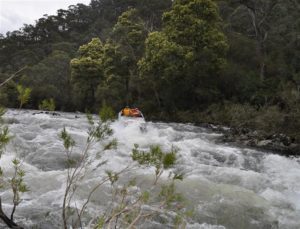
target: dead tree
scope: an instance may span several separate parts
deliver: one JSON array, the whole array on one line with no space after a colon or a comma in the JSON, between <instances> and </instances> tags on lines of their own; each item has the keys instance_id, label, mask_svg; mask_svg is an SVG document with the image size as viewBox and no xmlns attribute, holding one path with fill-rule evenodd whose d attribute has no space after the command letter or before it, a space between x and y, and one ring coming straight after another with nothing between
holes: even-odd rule
<instances>
[{"instance_id":1,"label":"dead tree","mask_svg":"<svg viewBox=\"0 0 300 229\"><path fill-rule=\"evenodd\" d=\"M3 86L18 75L18 74L23 71L28 67L26 66L22 68L13 74L3 82L0 84L0 88Z\"/></svg>"},{"instance_id":2,"label":"dead tree","mask_svg":"<svg viewBox=\"0 0 300 229\"><path fill-rule=\"evenodd\" d=\"M232 3L238 4L238 8L246 13L249 17L253 33L254 34L250 34L255 38L257 55L259 60L259 69L260 81L264 81L265 77L266 61L266 44L269 36L269 32L272 28L271 23L271 16L274 11L275 7L279 4L279 0L233 0Z\"/></svg>"}]
</instances>

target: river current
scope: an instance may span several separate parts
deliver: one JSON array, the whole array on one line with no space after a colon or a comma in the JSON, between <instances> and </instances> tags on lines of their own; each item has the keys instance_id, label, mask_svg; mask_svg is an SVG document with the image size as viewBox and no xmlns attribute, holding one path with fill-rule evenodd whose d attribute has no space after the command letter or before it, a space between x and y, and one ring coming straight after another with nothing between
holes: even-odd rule
<instances>
[{"instance_id":1,"label":"river current","mask_svg":"<svg viewBox=\"0 0 300 229\"><path fill-rule=\"evenodd\" d=\"M170 123L158 123L146 122L147 128L143 133L138 125L132 124L126 126L117 120L111 124L114 132L112 138L116 138L118 143L117 149L107 150L101 157L97 156L103 147L99 144L92 148L90 153L95 165L105 160L109 161L105 165L95 168L91 174L84 179L81 191L75 197L78 203L86 198L84 187L88 188L93 186L106 169L118 171L128 164L132 162L130 154L134 144L138 144L142 148L147 149L150 145L159 144L165 150L169 150L173 145L179 149L179 157L176 169L184 173L184 180L177 182L176 189L182 193L194 210L193 219L187 228L220 229L258 229L263 228L300 229L300 158L294 157L286 157L266 152L219 143L220 134L194 125ZM88 125L85 115L72 113L59 113L59 115L43 114L33 114L38 111L16 110L8 110L5 116L5 121L8 125L13 138L0 160L0 165L4 172L5 178L11 176L13 172L11 161L16 157L22 159L22 167L26 171L25 180L31 191L21 195L23 200L18 207L14 218L26 228L61 228L61 209L66 177L65 156L62 144L57 134L65 127L77 143L75 148L79 150L83 147L87 134ZM99 191L88 206L88 214L96 216L101 210L105 197ZM4 210L10 212L12 206L11 202L12 194L9 188L0 189ZM153 173L153 169L140 169L135 171L134 175L146 180ZM146 228L168 228L163 225L155 224Z\"/></svg>"}]
</instances>

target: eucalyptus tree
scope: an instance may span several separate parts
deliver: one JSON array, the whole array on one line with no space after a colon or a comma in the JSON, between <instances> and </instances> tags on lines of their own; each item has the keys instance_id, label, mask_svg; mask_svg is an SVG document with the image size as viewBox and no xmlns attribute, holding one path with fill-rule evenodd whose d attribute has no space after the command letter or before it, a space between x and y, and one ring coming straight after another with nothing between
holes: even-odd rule
<instances>
[{"instance_id":1,"label":"eucalyptus tree","mask_svg":"<svg viewBox=\"0 0 300 229\"><path fill-rule=\"evenodd\" d=\"M163 14L163 28L161 32L155 32L150 34L146 42L145 54L143 58L139 63L141 76L146 80L150 82L155 92L158 105L160 106L161 100L165 103L168 102L168 108L182 109L190 107L200 102L205 103L205 99L213 95L215 88L216 79L215 77L224 64L227 47L226 39L220 27L220 19L217 6L213 1L207 0L175 0L171 10ZM157 82L162 83L159 87Z\"/></svg>"},{"instance_id":2,"label":"eucalyptus tree","mask_svg":"<svg viewBox=\"0 0 300 229\"><path fill-rule=\"evenodd\" d=\"M105 89L111 91L111 96L106 93L106 95L110 97L112 96L119 99L112 102L121 102L121 105L132 103L138 99L133 97L134 92L139 97L140 92L139 89L139 80L137 70L137 63L142 56L144 51L144 44L147 34L143 21L140 17L138 11L135 9L130 9L122 14L113 28L111 38L106 43L104 47L103 67L105 78L98 91L100 97L103 97Z\"/></svg>"},{"instance_id":3,"label":"eucalyptus tree","mask_svg":"<svg viewBox=\"0 0 300 229\"><path fill-rule=\"evenodd\" d=\"M81 46L78 51L78 57L71 60L71 82L74 102L77 108L81 110L92 108L95 103L95 95L96 89L98 85L103 77L102 61L103 49L103 44L99 38L95 38L87 44Z\"/></svg>"},{"instance_id":4,"label":"eucalyptus tree","mask_svg":"<svg viewBox=\"0 0 300 229\"><path fill-rule=\"evenodd\" d=\"M258 59L259 65L259 73L260 79L262 82L265 78L266 65L267 51L267 45L272 28L274 25L274 14L278 13L278 8L281 3L281 0L233 0L229 1L235 9L230 17L234 20L233 24L240 24L240 29L250 37L255 39L256 43L256 54Z\"/></svg>"}]
</instances>

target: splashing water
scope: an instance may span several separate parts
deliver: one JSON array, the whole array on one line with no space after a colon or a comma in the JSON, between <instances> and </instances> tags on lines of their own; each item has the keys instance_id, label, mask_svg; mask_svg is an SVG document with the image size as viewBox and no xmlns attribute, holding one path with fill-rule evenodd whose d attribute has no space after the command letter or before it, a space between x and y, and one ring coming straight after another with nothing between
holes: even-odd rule
<instances>
[{"instance_id":1,"label":"splashing water","mask_svg":"<svg viewBox=\"0 0 300 229\"><path fill-rule=\"evenodd\" d=\"M215 141L221 135L193 125L157 123L147 122L147 132L141 132L138 124L132 124L125 126L121 122L115 121L112 125L114 136L118 141L118 148L114 150L109 150L99 157L99 152L104 148L99 143L91 151L91 156L95 165L108 159L108 163L96 169L85 179L83 187L75 197L78 203L82 202L86 196L85 188L92 187L107 168L117 171L131 163L130 152L136 142L142 148L147 148L151 145L158 144L165 150L169 150L173 146L179 148L179 161L176 169L184 173L184 180L177 183L177 188L185 197L194 209L193 222L187 228L219 229L223 228L234 229L280 228L285 229L300 228L300 158L289 158L269 153L265 153L251 149L234 147L229 145L219 144ZM65 157L62 144L57 135L65 126L77 143L77 151L84 145L88 126L85 115L70 113L62 113L58 116L47 114L34 114L34 111L26 111L8 110L5 118L14 137L1 159L0 164L6 176L10 176L12 172L11 160L16 157L23 159L23 167L26 172L25 180L31 190L22 196L24 200L18 206L15 218L28 228L36 224L40 228L60 228L62 201L66 176L65 163ZM98 191L88 206L89 214L97 216L103 209L103 204L106 200L105 192ZM12 195L10 189L2 189L3 208L10 213ZM147 178L154 172L150 169L146 170L136 170L135 176ZM154 224L146 228L167 228L162 225Z\"/></svg>"}]
</instances>

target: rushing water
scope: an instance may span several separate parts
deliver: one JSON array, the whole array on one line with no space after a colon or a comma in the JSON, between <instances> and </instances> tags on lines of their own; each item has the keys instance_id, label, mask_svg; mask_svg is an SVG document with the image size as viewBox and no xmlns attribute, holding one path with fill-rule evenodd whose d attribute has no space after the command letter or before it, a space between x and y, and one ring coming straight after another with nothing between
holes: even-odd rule
<instances>
[{"instance_id":1,"label":"rushing water","mask_svg":"<svg viewBox=\"0 0 300 229\"><path fill-rule=\"evenodd\" d=\"M189 228L226 228L230 229L267 228L277 228L296 229L300 228L300 158L289 158L274 154L261 152L256 150L215 143L221 135L205 129L191 125L158 123L147 123L147 132L141 132L138 125L133 124L126 126L117 121L112 124L114 136L118 141L118 148L104 153L102 157L97 157L102 145L97 145L90 151L95 165L104 160L108 160L107 164L98 168L84 180L84 187L92 187L96 182L105 169L119 170L131 162L130 153L135 143L139 144L143 149L155 144L160 144L166 151L173 146L179 147L179 162L176 168L185 174L183 181L177 183L177 188L185 197L194 208L194 222L190 223ZM61 113L57 116L46 114L33 114L35 111L24 111L10 110L6 113L5 118L14 137L1 159L0 164L7 177L12 174L11 160L17 157L22 159L26 175L25 180L31 190L22 196L24 199L18 207L15 217L23 225L29 228L35 225L35 228L60 228L60 218L62 201L66 176L65 161L62 144L58 137L58 133L65 127L76 141L79 149L84 143L88 126L84 115L68 113ZM105 196L98 193L93 199L88 208L89 213L96 215L101 211L101 205L105 200ZM10 201L12 196L10 189L2 189L1 195L4 209L9 212L12 206ZM152 174L153 170L136 170L136 176L147 177ZM76 197L79 204L87 196L83 187ZM166 228L161 224L147 228Z\"/></svg>"}]
</instances>

